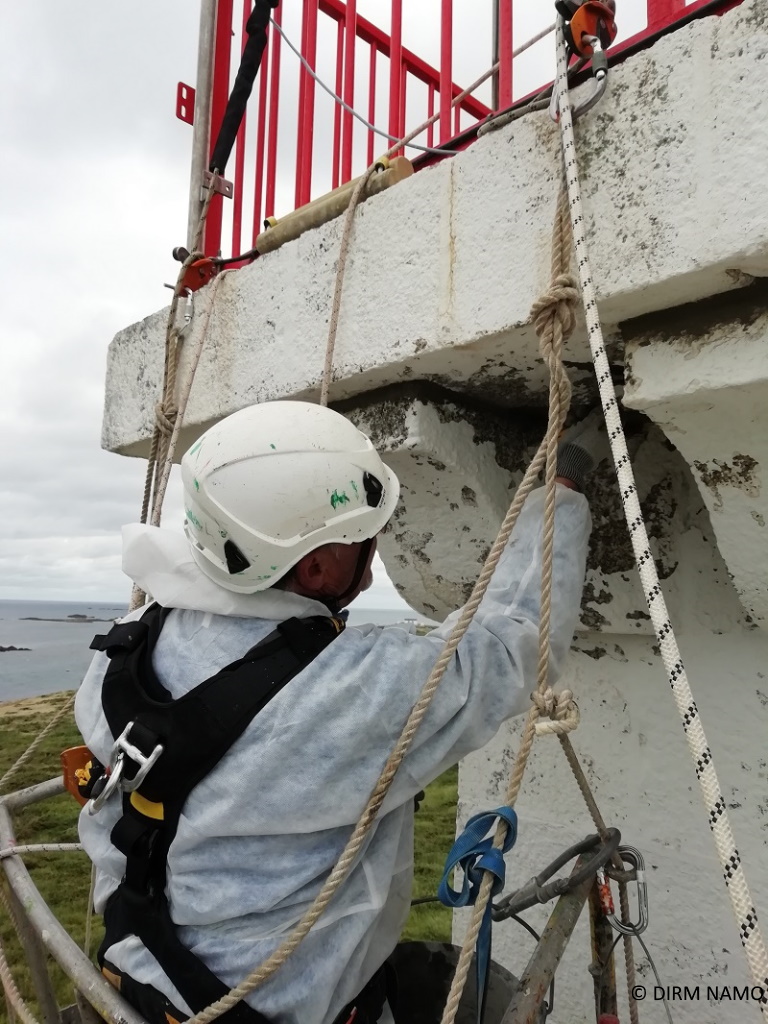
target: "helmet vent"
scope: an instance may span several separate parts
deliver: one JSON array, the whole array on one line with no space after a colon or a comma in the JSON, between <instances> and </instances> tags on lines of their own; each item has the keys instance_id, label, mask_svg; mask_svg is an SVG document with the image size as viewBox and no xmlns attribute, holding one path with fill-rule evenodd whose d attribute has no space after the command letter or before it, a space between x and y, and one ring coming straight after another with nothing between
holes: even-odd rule
<instances>
[{"instance_id":1,"label":"helmet vent","mask_svg":"<svg viewBox=\"0 0 768 1024\"><path fill-rule=\"evenodd\" d=\"M228 570L231 575L242 572L250 567L250 563L235 543L231 540L226 540L224 547L224 552Z\"/></svg>"},{"instance_id":2,"label":"helmet vent","mask_svg":"<svg viewBox=\"0 0 768 1024\"><path fill-rule=\"evenodd\" d=\"M376 477L366 471L363 476L363 485L365 490L368 507L376 508L381 503L383 492L383 485Z\"/></svg>"}]
</instances>

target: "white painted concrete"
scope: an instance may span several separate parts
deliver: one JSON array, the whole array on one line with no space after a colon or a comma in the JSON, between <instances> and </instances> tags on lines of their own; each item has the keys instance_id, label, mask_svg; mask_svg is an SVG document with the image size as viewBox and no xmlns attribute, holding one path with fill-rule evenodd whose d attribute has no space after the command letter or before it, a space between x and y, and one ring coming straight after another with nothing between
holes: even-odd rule
<instances>
[{"instance_id":1,"label":"white painted concrete","mask_svg":"<svg viewBox=\"0 0 768 1024\"><path fill-rule=\"evenodd\" d=\"M665 985L701 986L699 999L672 1002L674 1024L755 1024L762 1019L757 1005L722 1001L711 1005L705 997L707 985L746 985L750 980L695 777L669 687L650 638L580 635L563 679L573 689L582 712L582 723L572 737L607 823L619 828L625 841L641 849L646 859L651 922L644 936ZM737 631L719 636L700 634L681 638L681 648L718 768L736 839L759 911L768 903L768 677L768 636ZM556 739L537 739L518 805L520 839L507 858L508 891L524 883L571 843L595 831ZM495 740L461 765L459 822L478 810L497 806L503 798L519 735L519 726L501 730ZM581 920L557 977L555 1024L594 1024L588 927ZM494 955L519 977L533 946L532 941L513 921L494 926ZM649 998L639 1010L642 1024L667 1024L662 1004L650 998L654 980L641 951L637 949L638 980L649 987ZM536 927L546 920L545 908L524 914ZM619 1018L627 1022L625 985ZM457 922L456 941L463 934L464 922Z\"/></svg>"}]
</instances>

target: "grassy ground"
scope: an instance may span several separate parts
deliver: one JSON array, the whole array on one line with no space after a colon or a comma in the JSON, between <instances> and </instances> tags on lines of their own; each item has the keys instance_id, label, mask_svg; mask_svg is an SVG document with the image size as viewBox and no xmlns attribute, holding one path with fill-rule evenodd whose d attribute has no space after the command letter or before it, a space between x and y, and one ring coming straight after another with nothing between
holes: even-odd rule
<instances>
[{"instance_id":1,"label":"grassy ground","mask_svg":"<svg viewBox=\"0 0 768 1024\"><path fill-rule=\"evenodd\" d=\"M414 899L435 894L445 856L454 838L457 791L457 771L454 767L430 786L416 818ZM83 853L26 855L25 861L41 893L76 942L82 946L90 875L89 863ZM49 718L72 695L62 694L42 700L0 705L0 776L28 746ZM17 843L76 842L78 806L71 796L66 794L26 809L14 816ZM45 740L32 759L8 784L14 790L43 781L58 774L60 751L81 742L72 719L68 714ZM405 933L405 938L449 940L451 912L437 903L413 908ZM0 936L19 988L32 1004L30 981L16 937L4 911L0 905ZM71 987L63 974L53 964L52 974L61 1006L73 1002ZM93 949L101 942L101 919L94 919ZM0 1024L7 1022L0 998Z\"/></svg>"}]
</instances>

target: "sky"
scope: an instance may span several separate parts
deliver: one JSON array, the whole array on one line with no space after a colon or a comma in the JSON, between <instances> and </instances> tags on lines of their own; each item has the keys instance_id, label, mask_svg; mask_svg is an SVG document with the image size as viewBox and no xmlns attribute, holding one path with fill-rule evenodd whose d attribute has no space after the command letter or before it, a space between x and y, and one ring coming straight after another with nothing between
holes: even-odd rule
<instances>
[{"instance_id":1,"label":"sky","mask_svg":"<svg viewBox=\"0 0 768 1024\"><path fill-rule=\"evenodd\" d=\"M199 5L188 0L136 0L128 6L105 0L80 0L75 4L0 2L0 136L4 156L0 227L5 255L0 285L0 598L125 601L130 587L120 568L120 526L139 518L145 463L100 450L100 439L107 346L117 331L166 305L178 268L171 258L172 247L185 243L192 129L174 117L177 81L195 83ZM454 37L463 43L455 48L454 79L465 85L489 66L491 0L455 0ZM438 0L405 3L404 43L433 65L439 61ZM518 63L516 93L544 81L553 64L552 43L545 41ZM549 21L548 5L517 4L514 29L517 43ZM280 152L278 201L283 213L292 207L292 140L288 131ZM405 608L379 563L366 606ZM330 133L332 101L317 98L318 161L322 161ZM358 0L358 10L386 30L389 24L389 0ZM178 488L172 480L164 521L178 527L182 520ZM331 34L320 37L318 71L332 78ZM298 0L284 0L285 25L295 41L299 36ZM640 0L632 0L623 28L636 30ZM416 95L406 115L409 124L423 120ZM364 160L364 136L356 135L356 162ZM290 67L288 52L283 55L285 75L298 73ZM286 103L295 88L287 79Z\"/></svg>"}]
</instances>

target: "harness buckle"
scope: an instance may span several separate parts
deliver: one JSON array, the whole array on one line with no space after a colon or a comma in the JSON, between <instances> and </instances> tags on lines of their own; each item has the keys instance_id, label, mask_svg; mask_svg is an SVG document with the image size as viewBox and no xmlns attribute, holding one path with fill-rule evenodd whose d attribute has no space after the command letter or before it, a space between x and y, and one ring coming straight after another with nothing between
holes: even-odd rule
<instances>
[{"instance_id":1,"label":"harness buckle","mask_svg":"<svg viewBox=\"0 0 768 1024\"><path fill-rule=\"evenodd\" d=\"M637 894L639 918L637 922L622 922L615 915L608 915L607 919L613 928L622 934L629 935L639 935L648 927L649 915L644 858L638 850L630 846L621 846L618 851L623 861L630 864L634 870L637 889Z\"/></svg>"},{"instance_id":2,"label":"harness buckle","mask_svg":"<svg viewBox=\"0 0 768 1024\"><path fill-rule=\"evenodd\" d=\"M99 779L94 788L92 796L87 805L89 815L95 815L118 789L131 793L139 787L164 751L163 744L157 744L149 755L145 755L136 745L130 742L129 736L135 722L130 722L114 743L103 780ZM125 778L126 758L140 766L132 778Z\"/></svg>"}]
</instances>

